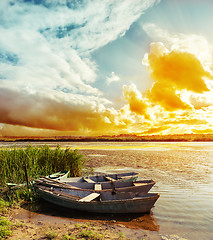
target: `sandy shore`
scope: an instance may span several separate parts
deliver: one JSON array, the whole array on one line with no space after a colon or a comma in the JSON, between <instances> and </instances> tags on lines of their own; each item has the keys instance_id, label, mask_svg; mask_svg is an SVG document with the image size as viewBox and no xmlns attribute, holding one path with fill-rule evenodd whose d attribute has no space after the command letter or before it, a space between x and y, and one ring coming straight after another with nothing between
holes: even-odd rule
<instances>
[{"instance_id":1,"label":"sandy shore","mask_svg":"<svg viewBox=\"0 0 213 240\"><path fill-rule=\"evenodd\" d=\"M18 239L22 240L33 239L44 239L48 232L53 232L58 234L55 239L61 239L65 235L76 236L72 239L83 239L77 235L83 231L90 231L96 234L102 235L103 238L99 239L147 239L145 240L154 239L158 240L162 239L156 231L152 231L141 229L141 226L149 227L150 223L146 221L144 217L135 219L129 223L121 220L120 221L114 217L110 219L109 217L100 219L88 218L84 219L69 217L60 216L60 214L54 216L52 215L47 215L47 213L35 213L25 209L21 208L16 208L11 211L8 217L14 224L19 226L13 230L13 235L9 239L17 240Z\"/></svg>"}]
</instances>

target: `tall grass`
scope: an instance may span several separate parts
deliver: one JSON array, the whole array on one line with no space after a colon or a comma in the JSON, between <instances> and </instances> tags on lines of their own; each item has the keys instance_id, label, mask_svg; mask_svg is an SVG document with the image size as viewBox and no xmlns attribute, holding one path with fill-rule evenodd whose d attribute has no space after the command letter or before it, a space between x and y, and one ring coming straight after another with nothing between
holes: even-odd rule
<instances>
[{"instance_id":1,"label":"tall grass","mask_svg":"<svg viewBox=\"0 0 213 240\"><path fill-rule=\"evenodd\" d=\"M18 183L24 183L26 180L24 166L26 166L28 177L32 180L37 178L40 176L45 176L59 171L66 170L70 170L70 175L74 177L80 175L85 162L85 159L83 155L79 154L77 150L72 150L68 149L62 150L59 145L54 149L50 149L49 145L45 145L41 147L36 147L29 145L24 149L15 147L10 149L0 149L0 184L3 188L7 182Z\"/></svg>"}]
</instances>

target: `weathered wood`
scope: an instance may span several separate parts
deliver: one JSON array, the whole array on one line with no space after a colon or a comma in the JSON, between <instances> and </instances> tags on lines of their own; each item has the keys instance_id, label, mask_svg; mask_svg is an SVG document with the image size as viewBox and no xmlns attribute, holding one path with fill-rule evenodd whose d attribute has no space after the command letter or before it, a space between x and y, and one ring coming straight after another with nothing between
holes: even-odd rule
<instances>
[{"instance_id":1,"label":"weathered wood","mask_svg":"<svg viewBox=\"0 0 213 240\"><path fill-rule=\"evenodd\" d=\"M85 179L83 180L89 183L95 183L95 181L94 181L89 178L84 177L83 179Z\"/></svg>"},{"instance_id":2,"label":"weathered wood","mask_svg":"<svg viewBox=\"0 0 213 240\"><path fill-rule=\"evenodd\" d=\"M139 174L136 172L129 172L125 173L109 174L93 175L88 176L90 177L83 176L85 177L76 177L66 178L65 180L61 179L61 181L72 182L91 182L90 180L94 181L93 183L107 182L111 181L124 182L132 182L137 180ZM105 178L108 177L108 180Z\"/></svg>"},{"instance_id":3,"label":"weathered wood","mask_svg":"<svg viewBox=\"0 0 213 240\"><path fill-rule=\"evenodd\" d=\"M80 199L79 201L82 202L89 202L93 200L99 196L100 196L100 193L93 193L89 194L89 195L85 197Z\"/></svg>"},{"instance_id":4,"label":"weathered wood","mask_svg":"<svg viewBox=\"0 0 213 240\"><path fill-rule=\"evenodd\" d=\"M56 204L56 205L78 210L90 212L105 213L145 213L149 212L156 202L160 195L156 193L131 192L127 193L122 192L113 194L109 192L95 193L88 194L85 198L81 193L73 192L56 191L50 187L46 187L38 186L38 191L41 197L50 202ZM80 197L80 199L76 198ZM97 196L98 198L96 202Z\"/></svg>"},{"instance_id":5,"label":"weathered wood","mask_svg":"<svg viewBox=\"0 0 213 240\"><path fill-rule=\"evenodd\" d=\"M105 178L109 181L114 181L116 180L108 176L105 176Z\"/></svg>"},{"instance_id":6,"label":"weathered wood","mask_svg":"<svg viewBox=\"0 0 213 240\"><path fill-rule=\"evenodd\" d=\"M94 190L99 191L97 190L102 190L102 185L100 184L95 184L94 186Z\"/></svg>"},{"instance_id":7,"label":"weathered wood","mask_svg":"<svg viewBox=\"0 0 213 240\"><path fill-rule=\"evenodd\" d=\"M147 183L133 182L133 185L136 186L140 186L147 185Z\"/></svg>"},{"instance_id":8,"label":"weathered wood","mask_svg":"<svg viewBox=\"0 0 213 240\"><path fill-rule=\"evenodd\" d=\"M39 180L41 184L44 183L44 184L47 183L53 184L51 183L59 184L60 187L65 186L63 187L70 188L70 185L67 184L62 182L55 179L52 179L47 177L43 177L39 179L38 178L37 183Z\"/></svg>"},{"instance_id":9,"label":"weathered wood","mask_svg":"<svg viewBox=\"0 0 213 240\"><path fill-rule=\"evenodd\" d=\"M27 171L26 165L22 166L24 167L25 175L27 186L28 189L29 187L29 181Z\"/></svg>"},{"instance_id":10,"label":"weathered wood","mask_svg":"<svg viewBox=\"0 0 213 240\"><path fill-rule=\"evenodd\" d=\"M41 186L39 186L39 188L49 192L51 192L57 195L58 196L62 196L77 200L78 200L82 199L78 196L69 194L70 193L61 192L63 191L55 190L56 189L50 190L50 189L49 187Z\"/></svg>"}]
</instances>

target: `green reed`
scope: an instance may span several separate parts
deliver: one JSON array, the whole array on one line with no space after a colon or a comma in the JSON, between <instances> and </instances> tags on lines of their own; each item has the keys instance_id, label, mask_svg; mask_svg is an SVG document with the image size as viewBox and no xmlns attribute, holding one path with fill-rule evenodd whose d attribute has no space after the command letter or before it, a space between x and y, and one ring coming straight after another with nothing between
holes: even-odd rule
<instances>
[{"instance_id":1,"label":"green reed","mask_svg":"<svg viewBox=\"0 0 213 240\"><path fill-rule=\"evenodd\" d=\"M5 186L7 182L18 183L22 183L26 182L26 179L24 165L27 170L27 174L30 180L33 180L41 176L45 176L59 171L66 170L70 170L70 177L80 176L83 167L85 163L85 157L76 150L72 150L68 149L63 150L59 145L54 149L50 149L49 145L45 145L40 147L36 147L29 145L24 149L22 148L0 149L0 186Z\"/></svg>"}]
</instances>

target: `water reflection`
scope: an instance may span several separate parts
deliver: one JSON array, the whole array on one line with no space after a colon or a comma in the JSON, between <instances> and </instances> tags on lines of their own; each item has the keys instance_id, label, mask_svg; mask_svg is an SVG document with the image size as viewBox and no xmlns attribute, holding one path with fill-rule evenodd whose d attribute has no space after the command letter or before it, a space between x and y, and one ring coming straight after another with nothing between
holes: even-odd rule
<instances>
[{"instance_id":1,"label":"water reflection","mask_svg":"<svg viewBox=\"0 0 213 240\"><path fill-rule=\"evenodd\" d=\"M50 221L50 217L54 217L52 220L56 221L55 217L72 220L87 221L94 222L98 221L105 222L109 224L121 224L129 228L136 229L143 229L151 231L159 231L159 225L154 217L152 212L149 214L102 214L79 211L74 210L61 207L58 207L55 205L41 199L35 203L26 203L21 206L26 211L21 211L15 218L27 219L25 220L35 221L42 217L44 221L48 216Z\"/></svg>"}]
</instances>

